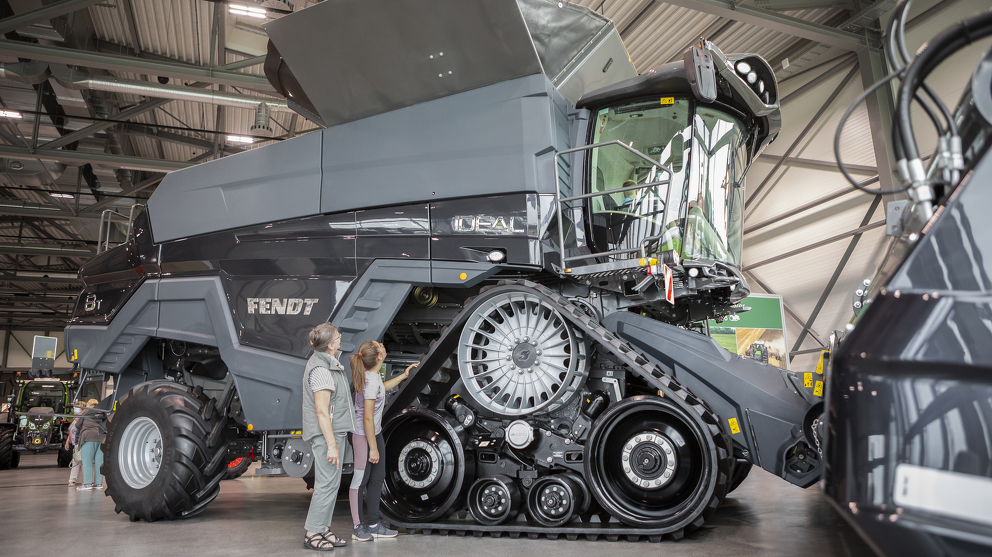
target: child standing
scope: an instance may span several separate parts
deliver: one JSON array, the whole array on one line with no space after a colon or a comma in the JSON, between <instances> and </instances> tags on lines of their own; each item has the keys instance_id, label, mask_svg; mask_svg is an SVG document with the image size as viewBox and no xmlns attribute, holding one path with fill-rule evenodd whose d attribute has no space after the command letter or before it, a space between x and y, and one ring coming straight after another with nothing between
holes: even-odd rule
<instances>
[{"instance_id":1,"label":"child standing","mask_svg":"<svg viewBox=\"0 0 992 557\"><path fill-rule=\"evenodd\" d=\"M357 354L350 357L355 392L356 430L352 432L352 443L354 451L354 474L349 494L350 506L354 524L353 539L359 541L370 541L376 538L397 536L397 531L387 528L379 518L379 507L385 475L384 441L382 435L382 416L386 393L408 377L411 369L419 365L415 363L407 367L403 374L384 382L379 371L386 356L385 348L381 343L372 340L362 343ZM363 521L360 510L363 499L367 510L365 522Z\"/></svg>"}]
</instances>

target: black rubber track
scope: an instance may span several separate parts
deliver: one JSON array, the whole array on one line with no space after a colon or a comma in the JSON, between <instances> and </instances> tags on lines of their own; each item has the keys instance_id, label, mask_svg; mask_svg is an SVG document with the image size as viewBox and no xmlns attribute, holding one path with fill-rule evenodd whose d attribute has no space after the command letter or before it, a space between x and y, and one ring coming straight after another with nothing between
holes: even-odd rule
<instances>
[{"instance_id":1,"label":"black rubber track","mask_svg":"<svg viewBox=\"0 0 992 557\"><path fill-rule=\"evenodd\" d=\"M594 525L576 521L557 529L550 529L532 526L513 526L504 525L485 527L472 521L421 523L407 523L397 520L396 525L428 533L471 533L478 536L483 534L536 537L543 534L556 537L565 529L570 530L569 536L615 539L623 537L646 537L653 542L665 537L681 539L685 533L700 528L719 506L727 495L734 464L731 441L721 422L702 400L698 399L662 368L608 331L605 327L564 296L544 286L525 280L501 281L498 285L482 288L478 296L466 300L463 310L453 317L452 325L443 329L441 338L432 342L430 351L421 359L421 363L392 399L387 401L385 414L392 414L411 404L432 402L441 398L458 377L447 377L445 362L456 346L458 334L475 307L486 299L505 291L524 291L536 295L555 308L574 326L583 332L587 339L625 364L633 374L689 413L693 420L711 439L708 461L712 463L701 503L677 525L664 528L651 528L607 527L601 522Z\"/></svg>"},{"instance_id":2,"label":"black rubber track","mask_svg":"<svg viewBox=\"0 0 992 557\"><path fill-rule=\"evenodd\" d=\"M5 427L0 429L0 470L7 470L11 468L14 451L13 450L13 446L14 428Z\"/></svg>"},{"instance_id":3,"label":"black rubber track","mask_svg":"<svg viewBox=\"0 0 992 557\"><path fill-rule=\"evenodd\" d=\"M203 417L206 403L201 393L195 393L186 387L169 381L153 381L137 385L119 401L117 410L109 421L107 437L103 445L104 461L101 471L107 479L106 495L113 498L116 512L127 514L132 521L185 518L200 511L220 492L216 485L227 471L221 467L228 440L221 435L212 446L208 444L210 434L224 417L220 412L212 412L209 420ZM163 459L158 473L149 485L136 489L126 483L118 470L120 438L127 425L140 417L148 417L154 421L162 435Z\"/></svg>"}]
</instances>

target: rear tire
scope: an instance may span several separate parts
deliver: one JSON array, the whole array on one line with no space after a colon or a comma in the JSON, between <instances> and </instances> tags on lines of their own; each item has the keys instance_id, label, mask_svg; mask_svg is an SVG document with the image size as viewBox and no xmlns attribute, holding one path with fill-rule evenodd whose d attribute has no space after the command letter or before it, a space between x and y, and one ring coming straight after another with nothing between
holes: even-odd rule
<instances>
[{"instance_id":1,"label":"rear tire","mask_svg":"<svg viewBox=\"0 0 992 557\"><path fill-rule=\"evenodd\" d=\"M12 468L12 461L14 453L13 448L13 444L14 430L11 428L2 428L0 431L0 470L6 470Z\"/></svg>"},{"instance_id":2,"label":"rear tire","mask_svg":"<svg viewBox=\"0 0 992 557\"><path fill-rule=\"evenodd\" d=\"M247 456L239 457L227 464L225 474L223 479L225 480L236 479L244 474L252 464L253 460Z\"/></svg>"},{"instance_id":3,"label":"rear tire","mask_svg":"<svg viewBox=\"0 0 992 557\"><path fill-rule=\"evenodd\" d=\"M201 511L219 492L217 485L227 471L222 464L228 441L223 435L217 435L210 445L211 431L222 429L226 419L221 412L210 412L210 420L203 418L208 403L184 386L166 381L154 381L137 385L119 401L117 410L108 424L108 432L103 447L105 458L101 471L106 478L108 496L113 497L116 512L127 514L132 521L186 518Z\"/></svg>"}]
</instances>

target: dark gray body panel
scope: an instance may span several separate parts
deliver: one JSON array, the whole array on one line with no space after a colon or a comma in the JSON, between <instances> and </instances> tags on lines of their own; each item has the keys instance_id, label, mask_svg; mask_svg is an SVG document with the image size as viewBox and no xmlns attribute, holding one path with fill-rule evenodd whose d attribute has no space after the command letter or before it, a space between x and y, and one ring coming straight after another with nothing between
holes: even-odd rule
<instances>
[{"instance_id":1,"label":"dark gray body panel","mask_svg":"<svg viewBox=\"0 0 992 557\"><path fill-rule=\"evenodd\" d=\"M804 487L818 479L818 472L807 477L795 478L785 468L784 452L804 437L801 427L811 404L790 388L779 368L734 355L723 349L711 338L633 313L617 312L603 319L604 326L645 353L650 358L668 370L695 395L702 399L725 423L729 432L733 429L726 421L736 418L740 431L731 435L733 441L749 450L748 459L770 472Z\"/></svg>"},{"instance_id":2,"label":"dark gray body panel","mask_svg":"<svg viewBox=\"0 0 992 557\"><path fill-rule=\"evenodd\" d=\"M464 196L466 192L484 192L491 195L517 192L554 193L553 152L569 148L569 105L543 74L537 74L450 96L313 133L168 174L148 203L154 241L158 243L219 231L310 216Z\"/></svg>"}]
</instances>

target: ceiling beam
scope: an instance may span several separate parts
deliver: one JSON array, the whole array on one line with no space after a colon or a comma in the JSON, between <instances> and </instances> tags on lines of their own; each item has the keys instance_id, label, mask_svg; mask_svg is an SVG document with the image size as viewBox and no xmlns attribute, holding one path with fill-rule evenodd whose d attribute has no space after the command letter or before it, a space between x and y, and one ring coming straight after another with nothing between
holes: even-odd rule
<instances>
[{"instance_id":1,"label":"ceiling beam","mask_svg":"<svg viewBox=\"0 0 992 557\"><path fill-rule=\"evenodd\" d=\"M68 257L79 257L88 258L96 255L96 249L88 247L35 242L36 243L0 243L0 254L43 256Z\"/></svg>"},{"instance_id":2,"label":"ceiling beam","mask_svg":"<svg viewBox=\"0 0 992 557\"><path fill-rule=\"evenodd\" d=\"M768 10L741 4L732 0L664 0L664 3L678 6L738 21L758 27L853 51L868 45L868 40L863 36L803 20Z\"/></svg>"},{"instance_id":3,"label":"ceiling beam","mask_svg":"<svg viewBox=\"0 0 992 557\"><path fill-rule=\"evenodd\" d=\"M832 161L824 161L812 159L789 157L782 163L783 166L840 172L836 162ZM871 176L877 175L877 168L865 165L854 165L845 163L845 166L850 173ZM757 160L758 162L777 163L783 160L783 156L767 154L762 153Z\"/></svg>"},{"instance_id":4,"label":"ceiling beam","mask_svg":"<svg viewBox=\"0 0 992 557\"><path fill-rule=\"evenodd\" d=\"M0 155L8 157L18 157L60 162L74 164L90 163L111 166L117 168L155 172L169 172L186 168L193 165L187 162L163 160L111 154L45 149L38 149L33 152L29 149L10 146L0 145Z\"/></svg>"},{"instance_id":5,"label":"ceiling beam","mask_svg":"<svg viewBox=\"0 0 992 557\"><path fill-rule=\"evenodd\" d=\"M25 13L0 20L0 35L22 28L35 23L48 22L50 19L88 7L101 1L102 0L63 0L58 2L54 2L40 8Z\"/></svg>"},{"instance_id":6,"label":"ceiling beam","mask_svg":"<svg viewBox=\"0 0 992 557\"><path fill-rule=\"evenodd\" d=\"M66 64L100 69L169 77L189 81L199 81L250 88L254 90L274 93L274 89L265 77L218 68L211 68L174 62L155 61L143 58L129 57L62 47L4 40L0 42L0 54L61 64Z\"/></svg>"},{"instance_id":7,"label":"ceiling beam","mask_svg":"<svg viewBox=\"0 0 992 557\"><path fill-rule=\"evenodd\" d=\"M100 214L87 214L82 212L78 215L69 210L57 208L53 206L44 206L16 200L4 199L0 199L0 215L5 215L35 217L61 219L75 219L100 220Z\"/></svg>"},{"instance_id":8,"label":"ceiling beam","mask_svg":"<svg viewBox=\"0 0 992 557\"><path fill-rule=\"evenodd\" d=\"M32 277L20 275L21 276L7 273L0 273L0 282L22 283L26 282L31 283L68 284L77 285L82 283L78 278L66 277Z\"/></svg>"},{"instance_id":9,"label":"ceiling beam","mask_svg":"<svg viewBox=\"0 0 992 557\"><path fill-rule=\"evenodd\" d=\"M0 304L22 303L29 304L74 304L77 298L74 294L70 297L68 295L64 297L48 296L0 296Z\"/></svg>"}]
</instances>

